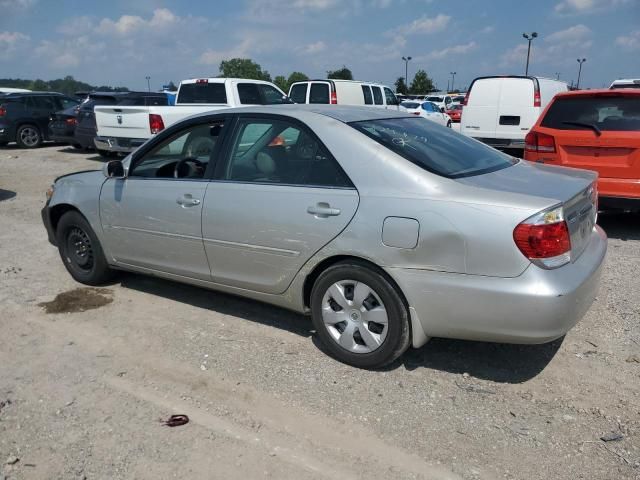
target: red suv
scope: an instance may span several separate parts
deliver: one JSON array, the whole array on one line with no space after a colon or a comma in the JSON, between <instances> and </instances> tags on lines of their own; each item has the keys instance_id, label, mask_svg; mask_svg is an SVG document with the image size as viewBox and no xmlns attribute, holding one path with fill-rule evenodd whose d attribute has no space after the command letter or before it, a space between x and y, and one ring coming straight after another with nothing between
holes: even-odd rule
<instances>
[{"instance_id":1,"label":"red suv","mask_svg":"<svg viewBox=\"0 0 640 480\"><path fill-rule=\"evenodd\" d=\"M541 163L594 170L599 174L598 185L600 205L604 207L640 210L640 90L588 90L562 93L555 96L525 138L524 159Z\"/></svg>"}]
</instances>

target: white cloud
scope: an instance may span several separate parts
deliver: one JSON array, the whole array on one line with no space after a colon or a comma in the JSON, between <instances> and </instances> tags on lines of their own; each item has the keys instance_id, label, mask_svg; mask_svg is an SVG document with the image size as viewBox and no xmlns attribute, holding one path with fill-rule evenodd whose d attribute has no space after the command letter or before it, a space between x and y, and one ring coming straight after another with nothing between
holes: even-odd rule
<instances>
[{"instance_id":1,"label":"white cloud","mask_svg":"<svg viewBox=\"0 0 640 480\"><path fill-rule=\"evenodd\" d=\"M252 43L250 39L245 39L243 42L227 50L220 50L208 49L201 54L199 58L199 63L205 65L214 65L217 67L221 61L233 58L247 58Z\"/></svg>"},{"instance_id":2,"label":"white cloud","mask_svg":"<svg viewBox=\"0 0 640 480\"><path fill-rule=\"evenodd\" d=\"M13 57L14 54L22 47L26 47L26 44L30 41L30 37L19 32L13 32L5 31L0 33L0 60L6 60Z\"/></svg>"},{"instance_id":3,"label":"white cloud","mask_svg":"<svg viewBox=\"0 0 640 480\"><path fill-rule=\"evenodd\" d=\"M491 33L495 31L495 27L493 26L486 26L488 27L484 27L480 32L480 33L487 34Z\"/></svg>"},{"instance_id":4,"label":"white cloud","mask_svg":"<svg viewBox=\"0 0 640 480\"><path fill-rule=\"evenodd\" d=\"M616 39L616 45L620 46L626 50L634 51L636 50L640 50L640 29L635 31L631 32L627 35L618 36Z\"/></svg>"},{"instance_id":5,"label":"white cloud","mask_svg":"<svg viewBox=\"0 0 640 480\"><path fill-rule=\"evenodd\" d=\"M582 24L579 24L551 34L545 37L544 41L548 43L558 43L574 45L586 40L592 33L589 28Z\"/></svg>"},{"instance_id":6,"label":"white cloud","mask_svg":"<svg viewBox=\"0 0 640 480\"><path fill-rule=\"evenodd\" d=\"M556 13L565 15L578 14L590 14L609 8L613 8L634 2L635 0L564 0L556 5L554 9Z\"/></svg>"},{"instance_id":7,"label":"white cloud","mask_svg":"<svg viewBox=\"0 0 640 480\"><path fill-rule=\"evenodd\" d=\"M405 35L416 34L430 34L440 32L447 28L451 19L449 15L439 14L435 17L431 17L423 16L406 25L401 25L392 31Z\"/></svg>"},{"instance_id":8,"label":"white cloud","mask_svg":"<svg viewBox=\"0 0 640 480\"><path fill-rule=\"evenodd\" d=\"M317 54L326 50L327 49L327 45L322 41L318 41L313 43L306 45L302 47L301 52L307 55L310 55Z\"/></svg>"},{"instance_id":9,"label":"white cloud","mask_svg":"<svg viewBox=\"0 0 640 480\"><path fill-rule=\"evenodd\" d=\"M436 60L448 57L452 55L463 55L468 53L472 51L478 47L475 41L471 41L466 44L455 45L439 50L433 51L424 56L420 57L416 57L416 61L420 62L421 61Z\"/></svg>"},{"instance_id":10,"label":"white cloud","mask_svg":"<svg viewBox=\"0 0 640 480\"><path fill-rule=\"evenodd\" d=\"M7 12L25 10L29 9L36 4L37 0L0 0L0 10L3 14L7 14Z\"/></svg>"},{"instance_id":11,"label":"white cloud","mask_svg":"<svg viewBox=\"0 0 640 480\"><path fill-rule=\"evenodd\" d=\"M515 65L520 64L524 65L527 53L528 48L527 44L518 44L518 45L506 51L501 55L500 60L500 67L507 67ZM536 58L538 58L537 53L536 54Z\"/></svg>"}]
</instances>

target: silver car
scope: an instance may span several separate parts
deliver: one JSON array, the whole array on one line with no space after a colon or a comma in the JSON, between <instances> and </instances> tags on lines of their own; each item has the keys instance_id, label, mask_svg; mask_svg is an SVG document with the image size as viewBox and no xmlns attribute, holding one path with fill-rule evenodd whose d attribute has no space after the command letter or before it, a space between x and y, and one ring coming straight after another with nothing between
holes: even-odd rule
<instances>
[{"instance_id":1,"label":"silver car","mask_svg":"<svg viewBox=\"0 0 640 480\"><path fill-rule=\"evenodd\" d=\"M607 245L605 233L595 224L597 204L596 175L590 172L534 164L515 159L439 125L402 113L368 108L294 105L232 109L195 116L165 130L122 161L109 161L102 170L66 175L55 180L42 213L51 243L58 246L64 264L75 280L92 286L109 281L117 269L145 273L260 300L312 316L317 335L336 359L361 368L375 368L393 361L410 346L421 347L431 336L516 343L544 343L564 335L586 313L596 293Z\"/></svg>"}]
</instances>

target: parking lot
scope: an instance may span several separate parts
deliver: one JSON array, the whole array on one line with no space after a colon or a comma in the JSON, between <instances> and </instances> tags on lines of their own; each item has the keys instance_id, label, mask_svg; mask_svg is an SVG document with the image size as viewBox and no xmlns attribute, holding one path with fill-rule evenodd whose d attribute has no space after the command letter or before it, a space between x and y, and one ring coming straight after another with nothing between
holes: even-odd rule
<instances>
[{"instance_id":1,"label":"parking lot","mask_svg":"<svg viewBox=\"0 0 640 480\"><path fill-rule=\"evenodd\" d=\"M585 318L563 339L541 346L518 346L435 339L382 371L363 371L336 362L320 350L309 319L278 308L193 287L133 274L122 274L114 284L95 290L75 283L63 267L56 249L49 244L40 217L45 191L57 175L102 167L101 157L64 146L48 146L30 151L9 147L0 150L0 477L9 479L186 478L369 479L456 478L640 479L640 216L636 214L601 214L599 222L609 236L609 249L600 294ZM173 414L188 414L191 423L170 429L159 422Z\"/></svg>"}]
</instances>

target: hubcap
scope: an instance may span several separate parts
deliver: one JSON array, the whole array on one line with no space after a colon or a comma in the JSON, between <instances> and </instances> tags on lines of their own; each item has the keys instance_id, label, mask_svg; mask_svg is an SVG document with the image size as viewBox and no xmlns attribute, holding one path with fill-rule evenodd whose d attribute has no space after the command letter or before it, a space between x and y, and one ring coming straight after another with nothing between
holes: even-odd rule
<instances>
[{"instance_id":1,"label":"hubcap","mask_svg":"<svg viewBox=\"0 0 640 480\"><path fill-rule=\"evenodd\" d=\"M20 136L22 143L30 147L35 146L38 142L39 138L39 134L36 129L29 127L23 128L20 133Z\"/></svg>"},{"instance_id":2,"label":"hubcap","mask_svg":"<svg viewBox=\"0 0 640 480\"><path fill-rule=\"evenodd\" d=\"M93 263L93 252L91 242L89 237L84 231L77 227L72 228L67 237L67 259L78 267L87 271L91 270Z\"/></svg>"},{"instance_id":3,"label":"hubcap","mask_svg":"<svg viewBox=\"0 0 640 480\"><path fill-rule=\"evenodd\" d=\"M388 316L384 305L377 293L370 287L364 283L353 280L343 280L333 284L324 295L322 303L322 314L323 322L332 339L339 345L347 351L360 354L373 352L381 346L387 336L388 328Z\"/></svg>"}]
</instances>

